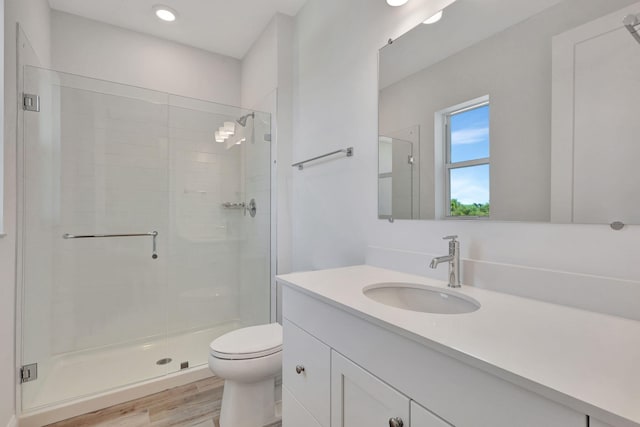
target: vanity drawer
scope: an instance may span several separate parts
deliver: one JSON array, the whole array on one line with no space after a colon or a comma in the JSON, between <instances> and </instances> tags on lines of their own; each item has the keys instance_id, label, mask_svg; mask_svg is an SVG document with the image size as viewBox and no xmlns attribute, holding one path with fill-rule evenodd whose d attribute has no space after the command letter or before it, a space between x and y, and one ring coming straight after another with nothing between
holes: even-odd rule
<instances>
[{"instance_id":1,"label":"vanity drawer","mask_svg":"<svg viewBox=\"0 0 640 427\"><path fill-rule=\"evenodd\" d=\"M302 404L319 423L323 427L330 427L330 375L331 353L329 347L285 318L283 322L284 333L283 344L283 384L301 405Z\"/></svg>"}]
</instances>

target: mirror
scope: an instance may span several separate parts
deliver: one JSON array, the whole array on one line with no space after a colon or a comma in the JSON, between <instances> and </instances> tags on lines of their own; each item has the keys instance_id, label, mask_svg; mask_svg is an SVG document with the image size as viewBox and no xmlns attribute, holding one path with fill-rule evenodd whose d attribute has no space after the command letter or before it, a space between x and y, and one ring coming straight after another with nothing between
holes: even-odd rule
<instances>
[{"instance_id":1,"label":"mirror","mask_svg":"<svg viewBox=\"0 0 640 427\"><path fill-rule=\"evenodd\" d=\"M379 219L485 219L507 221L537 221L567 223L640 224L640 126L638 96L640 92L640 42L631 33L631 29L640 29L640 2L628 0L457 0L445 9L438 23L422 24L379 50Z\"/></svg>"}]
</instances>

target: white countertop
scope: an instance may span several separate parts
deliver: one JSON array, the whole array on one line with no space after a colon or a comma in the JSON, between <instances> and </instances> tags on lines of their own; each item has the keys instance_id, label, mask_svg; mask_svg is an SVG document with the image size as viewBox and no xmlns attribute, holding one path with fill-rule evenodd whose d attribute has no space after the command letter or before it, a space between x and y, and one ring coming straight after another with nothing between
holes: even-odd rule
<instances>
[{"instance_id":1,"label":"white countertop","mask_svg":"<svg viewBox=\"0 0 640 427\"><path fill-rule=\"evenodd\" d=\"M473 298L481 304L481 308L473 313L449 315L415 312L392 307L374 301L364 295L362 289L368 285L384 282L406 282L446 288L446 282L369 266L357 266L330 270L296 273L278 276L278 281L392 329L424 344L463 360L474 360L474 364L513 382L592 415L615 415L616 419L640 425L640 322L480 289L465 285L455 291Z\"/></svg>"}]
</instances>

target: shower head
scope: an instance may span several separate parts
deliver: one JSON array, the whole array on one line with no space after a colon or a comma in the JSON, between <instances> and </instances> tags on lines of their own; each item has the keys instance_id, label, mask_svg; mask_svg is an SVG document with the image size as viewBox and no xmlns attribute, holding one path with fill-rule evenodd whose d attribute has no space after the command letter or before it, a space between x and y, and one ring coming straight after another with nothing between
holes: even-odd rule
<instances>
[{"instance_id":1,"label":"shower head","mask_svg":"<svg viewBox=\"0 0 640 427\"><path fill-rule=\"evenodd\" d=\"M246 127L246 123L249 117L254 118L255 118L255 112L254 114L253 112L243 116L235 121L243 127Z\"/></svg>"}]
</instances>

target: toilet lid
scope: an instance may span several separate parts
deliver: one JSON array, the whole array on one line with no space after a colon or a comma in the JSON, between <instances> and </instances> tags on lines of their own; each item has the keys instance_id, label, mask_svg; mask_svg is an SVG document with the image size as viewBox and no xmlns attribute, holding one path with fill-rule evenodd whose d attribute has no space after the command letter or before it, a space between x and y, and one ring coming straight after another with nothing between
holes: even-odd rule
<instances>
[{"instance_id":1,"label":"toilet lid","mask_svg":"<svg viewBox=\"0 0 640 427\"><path fill-rule=\"evenodd\" d=\"M267 356L278 352L282 350L283 336L281 325L277 323L249 327L236 330L223 335L213 341L210 345L210 352L212 356L221 359L237 360L257 358Z\"/></svg>"}]
</instances>

